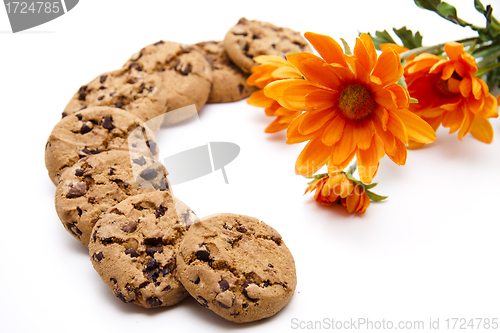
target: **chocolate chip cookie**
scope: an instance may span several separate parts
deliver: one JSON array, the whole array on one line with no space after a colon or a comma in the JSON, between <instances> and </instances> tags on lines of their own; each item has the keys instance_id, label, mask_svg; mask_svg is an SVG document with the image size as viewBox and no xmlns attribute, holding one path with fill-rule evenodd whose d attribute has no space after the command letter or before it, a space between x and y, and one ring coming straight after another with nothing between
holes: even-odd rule
<instances>
[{"instance_id":1,"label":"chocolate chip cookie","mask_svg":"<svg viewBox=\"0 0 500 333\"><path fill-rule=\"evenodd\" d=\"M180 246L177 262L178 272L177 276L187 290L202 306L210 309L227 320L240 323L254 321L272 316L285 306L293 295L296 285L296 275L294 259L278 232L266 224L253 217L233 214L217 214L203 219L199 222L191 225Z\"/></svg>"},{"instance_id":2,"label":"chocolate chip cookie","mask_svg":"<svg viewBox=\"0 0 500 333\"><path fill-rule=\"evenodd\" d=\"M94 267L102 279L118 298L126 303L133 303L148 308L174 305L189 295L175 276L177 270L176 259L179 244L190 224L197 221L184 218L187 216L196 217L192 212L181 211L177 212L176 207L183 207L183 204L176 204L177 199L173 198L168 191L157 191L141 194L131 197L114 206L101 216L95 225L89 245L89 254Z\"/></svg>"},{"instance_id":3,"label":"chocolate chip cookie","mask_svg":"<svg viewBox=\"0 0 500 333\"><path fill-rule=\"evenodd\" d=\"M45 147L45 164L52 182L57 185L62 172L73 165L81 158L110 150L132 150L136 153L150 159L155 159L159 156L154 134L150 129L143 126L143 121L131 113L120 109L109 107L90 107L72 115L68 115L59 121L52 130Z\"/></svg>"},{"instance_id":4,"label":"chocolate chip cookie","mask_svg":"<svg viewBox=\"0 0 500 333\"><path fill-rule=\"evenodd\" d=\"M66 107L63 113L63 117L84 109L91 106L111 106L128 111L137 116L144 121L147 121L165 113L167 104L167 91L161 79L158 75L126 69L121 69L110 72L103 73L87 84L80 87Z\"/></svg>"},{"instance_id":5,"label":"chocolate chip cookie","mask_svg":"<svg viewBox=\"0 0 500 333\"><path fill-rule=\"evenodd\" d=\"M240 67L245 73L250 73L252 67L257 64L253 61L253 57L261 55L277 55L283 57L290 53L299 52L313 52L307 41L300 33L287 28L278 27L270 23L253 20L251 21L241 17L238 23L229 30L226 35L224 41L224 46L227 53L234 63Z\"/></svg>"},{"instance_id":6,"label":"chocolate chip cookie","mask_svg":"<svg viewBox=\"0 0 500 333\"><path fill-rule=\"evenodd\" d=\"M131 196L146 192L171 190L167 178L167 172L162 164L148 159L143 156L135 156L124 150L115 150L88 156L80 160L61 175L60 181L56 189L55 200L56 211L64 227L77 239L84 245L88 245L92 228L99 216L113 206Z\"/></svg>"},{"instance_id":7,"label":"chocolate chip cookie","mask_svg":"<svg viewBox=\"0 0 500 333\"><path fill-rule=\"evenodd\" d=\"M161 77L164 85L167 90L168 102L167 111L174 110L188 105L195 104L198 112L207 101L211 89L212 81L212 72L211 67L203 55L192 46L168 41L160 41L144 48L134 55L124 64L123 68L149 73L156 73Z\"/></svg>"},{"instance_id":8,"label":"chocolate chip cookie","mask_svg":"<svg viewBox=\"0 0 500 333\"><path fill-rule=\"evenodd\" d=\"M195 44L196 49L202 53L212 66L213 84L208 100L209 103L220 103L237 101L247 97L257 89L255 87L248 85L246 81L249 75L245 73L237 66L233 63L225 51L223 41L208 41Z\"/></svg>"}]
</instances>

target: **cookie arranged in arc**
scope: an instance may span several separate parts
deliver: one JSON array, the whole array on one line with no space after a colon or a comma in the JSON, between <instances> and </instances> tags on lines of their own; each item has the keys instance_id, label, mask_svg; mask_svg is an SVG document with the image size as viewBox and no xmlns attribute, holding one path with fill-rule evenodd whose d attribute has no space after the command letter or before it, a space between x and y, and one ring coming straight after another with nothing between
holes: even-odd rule
<instances>
[{"instance_id":1,"label":"cookie arranged in arc","mask_svg":"<svg viewBox=\"0 0 500 333\"><path fill-rule=\"evenodd\" d=\"M170 184L168 183L166 170L161 163L146 159L142 156L132 157L128 151L114 150L83 158L62 174L61 179L56 189L55 200L56 211L60 220L68 232L87 247L92 229L98 218L111 207L132 196L145 192L170 190Z\"/></svg>"},{"instance_id":2,"label":"cookie arranged in arc","mask_svg":"<svg viewBox=\"0 0 500 333\"><path fill-rule=\"evenodd\" d=\"M225 51L223 41L207 41L195 44L196 49L202 53L212 66L213 82L212 89L208 99L208 103L222 103L238 101L247 97L258 88L248 85L246 81L249 75L243 72L239 67L234 64Z\"/></svg>"},{"instance_id":3,"label":"cookie arranged in arc","mask_svg":"<svg viewBox=\"0 0 500 333\"><path fill-rule=\"evenodd\" d=\"M188 105L195 104L198 112L207 101L211 89L212 81L212 71L210 65L202 54L196 50L193 46L169 41L160 41L145 47L135 54L124 64L123 68L142 72L158 74L162 79L164 85L167 91L167 98L168 102L167 111L171 111Z\"/></svg>"},{"instance_id":4,"label":"cookie arranged in arc","mask_svg":"<svg viewBox=\"0 0 500 333\"><path fill-rule=\"evenodd\" d=\"M185 216L186 212L176 210L176 199L167 191L155 191L137 195L127 199L114 206L97 221L89 244L89 253L92 264L102 279L118 298L127 303L133 303L148 308L174 305L189 295L175 276L177 270L176 259L179 245L190 224L197 221L187 221L179 216Z\"/></svg>"},{"instance_id":5,"label":"cookie arranged in arc","mask_svg":"<svg viewBox=\"0 0 500 333\"><path fill-rule=\"evenodd\" d=\"M234 63L240 67L245 73L250 73L252 67L257 64L253 61L253 57L261 55L277 55L285 58L287 54L297 52L313 52L307 41L300 33L291 29L282 27L278 27L270 23L254 20L250 21L245 18L241 18L238 23L229 30L226 35L224 41L224 46L227 53Z\"/></svg>"},{"instance_id":6,"label":"cookie arranged in arc","mask_svg":"<svg viewBox=\"0 0 500 333\"><path fill-rule=\"evenodd\" d=\"M45 164L52 182L57 185L64 170L72 166L81 158L110 150L128 150L134 154L141 155L149 159L158 159L158 148L154 134L149 128L145 127L143 121L131 113L120 109L109 107L90 107L72 115L68 115L59 121L52 130L45 147Z\"/></svg>"},{"instance_id":7,"label":"cookie arranged in arc","mask_svg":"<svg viewBox=\"0 0 500 333\"><path fill-rule=\"evenodd\" d=\"M254 321L272 316L285 306L293 295L296 285L296 275L294 259L278 232L266 224L253 217L227 213L213 215L191 225L180 246L177 262L178 272L177 276L189 293L203 306L208 308L227 320L240 323Z\"/></svg>"},{"instance_id":8,"label":"cookie arranged in arc","mask_svg":"<svg viewBox=\"0 0 500 333\"><path fill-rule=\"evenodd\" d=\"M167 104L167 91L161 79L158 75L126 69L120 69L101 74L87 84L80 87L65 108L63 112L63 117L82 110L91 106L111 106L128 111L137 116L144 121L147 121L165 113Z\"/></svg>"}]
</instances>

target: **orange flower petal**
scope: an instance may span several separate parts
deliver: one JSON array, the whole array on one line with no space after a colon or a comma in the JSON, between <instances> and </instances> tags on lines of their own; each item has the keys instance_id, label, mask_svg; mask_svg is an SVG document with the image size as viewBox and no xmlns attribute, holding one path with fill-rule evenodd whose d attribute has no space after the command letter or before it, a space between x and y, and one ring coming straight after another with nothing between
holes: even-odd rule
<instances>
[{"instance_id":1,"label":"orange flower petal","mask_svg":"<svg viewBox=\"0 0 500 333\"><path fill-rule=\"evenodd\" d=\"M366 72L370 73L374 65L375 60L376 61L377 57L372 58L370 54L366 44L365 43L361 38L357 38L355 46L353 51L354 55L357 60L365 70Z\"/></svg>"},{"instance_id":2,"label":"orange flower petal","mask_svg":"<svg viewBox=\"0 0 500 333\"><path fill-rule=\"evenodd\" d=\"M385 88L385 89L390 91L392 94L393 101L395 102L398 108L408 108L409 104L410 96L407 90L402 86L398 84L392 84L386 87Z\"/></svg>"},{"instance_id":3,"label":"orange flower petal","mask_svg":"<svg viewBox=\"0 0 500 333\"><path fill-rule=\"evenodd\" d=\"M350 214L354 212L357 211L358 208L361 200L361 196L354 194L350 195L346 198L346 208Z\"/></svg>"},{"instance_id":4,"label":"orange flower petal","mask_svg":"<svg viewBox=\"0 0 500 333\"><path fill-rule=\"evenodd\" d=\"M389 131L387 131L383 129L380 121L377 117L373 119L373 124L375 128L376 132L376 133L383 142L384 144L384 149L387 155L394 155L396 152L395 140L395 136Z\"/></svg>"},{"instance_id":5,"label":"orange flower petal","mask_svg":"<svg viewBox=\"0 0 500 333\"><path fill-rule=\"evenodd\" d=\"M333 160L335 157L333 153L332 153L328 162L328 173L329 175L333 175L343 170L348 167L348 166L351 162L356 154L357 150L353 150L353 152L342 162L338 164L334 164Z\"/></svg>"},{"instance_id":6,"label":"orange flower petal","mask_svg":"<svg viewBox=\"0 0 500 333\"><path fill-rule=\"evenodd\" d=\"M472 90L472 81L471 79L466 77L460 82L459 87L460 93L461 93L463 97L468 98Z\"/></svg>"},{"instance_id":7,"label":"orange flower petal","mask_svg":"<svg viewBox=\"0 0 500 333\"><path fill-rule=\"evenodd\" d=\"M307 135L312 133L320 129L325 123L336 115L336 111L332 108L328 108L324 110L312 111L306 112L304 117L301 123L298 128L299 132L303 135Z\"/></svg>"},{"instance_id":8,"label":"orange flower petal","mask_svg":"<svg viewBox=\"0 0 500 333\"><path fill-rule=\"evenodd\" d=\"M419 55L412 61L408 62L405 66L405 73L412 74L417 72L422 71L428 72L430 68L440 61L442 60L442 59L435 55L428 54L424 53Z\"/></svg>"},{"instance_id":9,"label":"orange flower petal","mask_svg":"<svg viewBox=\"0 0 500 333\"><path fill-rule=\"evenodd\" d=\"M296 66L304 76L306 79L316 83L319 85L333 89L338 88L341 82L335 72L330 66L323 66L326 62L322 59L310 58L304 60L298 64ZM325 74L325 71L330 72Z\"/></svg>"},{"instance_id":10,"label":"orange flower petal","mask_svg":"<svg viewBox=\"0 0 500 333\"><path fill-rule=\"evenodd\" d=\"M405 145L408 141L408 136L405 125L404 124L399 117L394 114L395 113L390 113L388 122L387 123L387 129L399 139L405 143Z\"/></svg>"},{"instance_id":11,"label":"orange flower petal","mask_svg":"<svg viewBox=\"0 0 500 333\"><path fill-rule=\"evenodd\" d=\"M264 89L265 95L279 102L279 104L288 109L296 111L302 111L306 110L305 101L305 96L310 92L319 89L314 84L302 79L283 79L285 80L280 80L269 83Z\"/></svg>"},{"instance_id":12,"label":"orange flower petal","mask_svg":"<svg viewBox=\"0 0 500 333\"><path fill-rule=\"evenodd\" d=\"M334 118L329 121L326 125L323 132L322 139L323 143L328 146L331 146L339 141L342 135L346 122L345 118L341 114L337 114Z\"/></svg>"},{"instance_id":13,"label":"orange flower petal","mask_svg":"<svg viewBox=\"0 0 500 333\"><path fill-rule=\"evenodd\" d=\"M444 67L442 71L441 78L443 80L448 80L453 74L455 70L453 64L448 62Z\"/></svg>"},{"instance_id":14,"label":"orange flower petal","mask_svg":"<svg viewBox=\"0 0 500 333\"><path fill-rule=\"evenodd\" d=\"M288 127L288 124L280 123L280 119L278 118L277 118L265 129L265 133L273 133L278 132Z\"/></svg>"},{"instance_id":15,"label":"orange flower petal","mask_svg":"<svg viewBox=\"0 0 500 333\"><path fill-rule=\"evenodd\" d=\"M408 48L401 46L397 44L389 43L381 43L379 46L381 50L381 51L385 51L387 49L392 49L396 51L396 52L400 54L409 50Z\"/></svg>"},{"instance_id":16,"label":"orange flower petal","mask_svg":"<svg viewBox=\"0 0 500 333\"><path fill-rule=\"evenodd\" d=\"M377 52L373 42L371 38L368 34L364 33L362 33L359 38L362 40L369 56L372 60L372 68L377 58Z\"/></svg>"},{"instance_id":17,"label":"orange flower petal","mask_svg":"<svg viewBox=\"0 0 500 333\"><path fill-rule=\"evenodd\" d=\"M333 148L332 156L331 160L334 165L339 165L343 163L356 148L356 142L354 137L355 129L355 125L351 122L346 122L341 138L338 141L332 148Z\"/></svg>"},{"instance_id":18,"label":"orange flower petal","mask_svg":"<svg viewBox=\"0 0 500 333\"><path fill-rule=\"evenodd\" d=\"M404 123L408 137L408 138L414 141L424 143L430 143L435 141L436 137L435 130L424 120L418 116L411 112L406 109L399 109L391 111Z\"/></svg>"},{"instance_id":19,"label":"orange flower petal","mask_svg":"<svg viewBox=\"0 0 500 333\"><path fill-rule=\"evenodd\" d=\"M313 133L309 135L303 135L299 132L298 128L302 121L305 115L304 113L303 113L293 120L288 127L287 132L287 139L286 143L288 144L292 144L299 143L309 140L313 138L317 135L317 133Z\"/></svg>"},{"instance_id":20,"label":"orange flower petal","mask_svg":"<svg viewBox=\"0 0 500 333\"><path fill-rule=\"evenodd\" d=\"M450 128L450 134L456 132L461 126L463 122L464 118L464 113L463 108L461 108L454 111L448 111L443 114L442 125L445 127Z\"/></svg>"},{"instance_id":21,"label":"orange flower petal","mask_svg":"<svg viewBox=\"0 0 500 333\"><path fill-rule=\"evenodd\" d=\"M385 154L383 147L384 146L382 140L377 136L373 136L371 145L369 149L365 150L357 149L357 156L358 170L361 182L366 184L371 183L378 170L380 160Z\"/></svg>"},{"instance_id":22,"label":"orange flower petal","mask_svg":"<svg viewBox=\"0 0 500 333\"><path fill-rule=\"evenodd\" d=\"M403 68L400 62L399 54L395 51L390 49L385 51L379 56L371 74L376 77L380 78L384 86L398 81L402 77L403 73Z\"/></svg>"},{"instance_id":23,"label":"orange flower petal","mask_svg":"<svg viewBox=\"0 0 500 333\"><path fill-rule=\"evenodd\" d=\"M254 92L253 92L250 97L247 101L248 104L259 107L268 107L272 105L274 101L273 99L266 96L265 95L263 90L258 90Z\"/></svg>"},{"instance_id":24,"label":"orange flower petal","mask_svg":"<svg viewBox=\"0 0 500 333\"><path fill-rule=\"evenodd\" d=\"M493 139L493 129L489 121L485 118L479 115L476 115L472 124L470 132L476 139L482 142L487 143L491 143Z\"/></svg>"},{"instance_id":25,"label":"orange flower petal","mask_svg":"<svg viewBox=\"0 0 500 333\"><path fill-rule=\"evenodd\" d=\"M464 116L462 124L460 125L460 129L458 133L458 137L461 141L463 137L470 132L471 127L474 120L474 114L468 110L464 110Z\"/></svg>"},{"instance_id":26,"label":"orange flower petal","mask_svg":"<svg viewBox=\"0 0 500 333\"><path fill-rule=\"evenodd\" d=\"M462 58L460 57L464 52L463 44L458 43L454 42L445 43L444 50L448 56L449 59L453 61L458 61Z\"/></svg>"},{"instance_id":27,"label":"orange flower petal","mask_svg":"<svg viewBox=\"0 0 500 333\"><path fill-rule=\"evenodd\" d=\"M331 148L326 146L322 143L320 137L315 139L311 139L309 143L305 147L302 151L297 159L295 166L295 170L296 174L301 175L307 177L311 176L324 166L329 158L331 153Z\"/></svg>"},{"instance_id":28,"label":"orange flower petal","mask_svg":"<svg viewBox=\"0 0 500 333\"><path fill-rule=\"evenodd\" d=\"M344 57L344 53L340 45L332 38L328 36L315 33L311 32L306 32L304 35L307 40L311 43L316 50L326 62L331 63L337 63L345 67L348 66L346 62Z\"/></svg>"},{"instance_id":29,"label":"orange flower petal","mask_svg":"<svg viewBox=\"0 0 500 333\"><path fill-rule=\"evenodd\" d=\"M395 148L395 153L391 154L388 154L388 156L392 161L398 165L403 165L406 163L407 155L407 149L405 145L398 139L395 140L395 144L396 150Z\"/></svg>"},{"instance_id":30,"label":"orange flower petal","mask_svg":"<svg viewBox=\"0 0 500 333\"><path fill-rule=\"evenodd\" d=\"M387 130L387 125L389 118L389 114L387 110L383 107L379 105L378 104L374 111L374 113L378 118L379 119L383 129L386 130Z\"/></svg>"},{"instance_id":31,"label":"orange flower petal","mask_svg":"<svg viewBox=\"0 0 500 333\"><path fill-rule=\"evenodd\" d=\"M368 120L369 121L361 122L356 124L355 129L354 137L356 141L356 144L359 149L365 150L369 148L371 144L372 138L375 133L375 128L372 121Z\"/></svg>"},{"instance_id":32,"label":"orange flower petal","mask_svg":"<svg viewBox=\"0 0 500 333\"><path fill-rule=\"evenodd\" d=\"M307 110L311 110L323 108L337 104L339 94L337 91L333 91L319 88L314 91L310 92L305 98L305 102Z\"/></svg>"}]
</instances>

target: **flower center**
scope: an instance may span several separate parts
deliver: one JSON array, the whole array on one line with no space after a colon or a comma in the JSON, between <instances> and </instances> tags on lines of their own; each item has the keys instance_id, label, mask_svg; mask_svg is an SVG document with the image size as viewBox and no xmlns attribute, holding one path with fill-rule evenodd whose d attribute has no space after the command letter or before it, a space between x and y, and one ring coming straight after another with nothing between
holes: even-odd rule
<instances>
[{"instance_id":1,"label":"flower center","mask_svg":"<svg viewBox=\"0 0 500 333\"><path fill-rule=\"evenodd\" d=\"M354 83L346 86L342 91L339 98L339 107L344 115L348 118L354 120L359 120L363 119L373 112L375 108L376 104L373 97L371 91L367 89L365 85L358 83Z\"/></svg>"},{"instance_id":2,"label":"flower center","mask_svg":"<svg viewBox=\"0 0 500 333\"><path fill-rule=\"evenodd\" d=\"M434 80L434 84L435 88L440 95L447 97L452 97L459 93L458 88L460 82L463 78L455 72L454 72L450 79L444 80L440 78L442 77L438 74L436 74L436 78Z\"/></svg>"}]
</instances>

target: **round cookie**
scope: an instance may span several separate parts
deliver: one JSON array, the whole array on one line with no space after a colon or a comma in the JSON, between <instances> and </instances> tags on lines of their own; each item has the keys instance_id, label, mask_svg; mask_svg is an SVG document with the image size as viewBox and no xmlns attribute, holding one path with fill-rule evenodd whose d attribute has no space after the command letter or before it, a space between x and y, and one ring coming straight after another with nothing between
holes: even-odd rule
<instances>
[{"instance_id":1,"label":"round cookie","mask_svg":"<svg viewBox=\"0 0 500 333\"><path fill-rule=\"evenodd\" d=\"M119 299L126 303L133 303L148 308L174 305L189 295L175 276L176 270L176 258L179 245L182 238L191 223L195 222L197 218L191 210L176 211L176 201L168 191L156 191L133 196L121 202L102 215L95 225L89 245L89 254L93 265L101 278ZM193 216L194 220L185 220L184 216Z\"/></svg>"},{"instance_id":2,"label":"round cookie","mask_svg":"<svg viewBox=\"0 0 500 333\"><path fill-rule=\"evenodd\" d=\"M225 51L223 41L208 41L195 44L196 49L202 53L212 66L213 84L208 100L209 103L221 103L238 101L247 97L258 88L248 85L246 81L249 75L241 71L241 69L232 62Z\"/></svg>"},{"instance_id":3,"label":"round cookie","mask_svg":"<svg viewBox=\"0 0 500 333\"><path fill-rule=\"evenodd\" d=\"M80 158L110 150L130 150L147 158L154 159L158 158L158 150L154 135L150 129L143 126L143 121L131 113L120 109L108 107L90 107L72 115L68 115L59 121L52 130L45 147L45 164L52 182L57 185L62 172L76 163Z\"/></svg>"},{"instance_id":4,"label":"round cookie","mask_svg":"<svg viewBox=\"0 0 500 333\"><path fill-rule=\"evenodd\" d=\"M160 41L143 48L142 50L135 54L124 64L123 68L136 70L140 72L155 73L160 76L167 91L168 101L167 111L171 111L188 105L195 104L198 112L207 101L211 89L212 81L212 72L211 67L203 55L192 46L168 41Z\"/></svg>"},{"instance_id":5,"label":"round cookie","mask_svg":"<svg viewBox=\"0 0 500 333\"><path fill-rule=\"evenodd\" d=\"M234 214L217 214L203 219L199 222L191 225L180 246L177 262L178 270L177 276L187 290L202 306L207 307L227 320L239 323L254 321L272 316L285 306L293 295L296 285L296 275L294 259L278 232L266 224L253 217Z\"/></svg>"},{"instance_id":6,"label":"round cookie","mask_svg":"<svg viewBox=\"0 0 500 333\"><path fill-rule=\"evenodd\" d=\"M167 104L167 91L161 79L158 75L126 69L119 69L99 75L93 80L80 88L71 99L63 112L63 117L84 109L91 106L111 106L125 110L130 112L137 116L144 121L147 121L165 113Z\"/></svg>"},{"instance_id":7,"label":"round cookie","mask_svg":"<svg viewBox=\"0 0 500 333\"><path fill-rule=\"evenodd\" d=\"M287 54L295 52L313 52L307 41L300 33L287 28L278 27L270 23L257 21L255 20L250 21L242 17L238 23L229 30L226 35L224 41L224 46L227 53L234 63L240 67L245 73L250 73L252 67L257 64L253 61L253 57L261 55L277 55L285 58Z\"/></svg>"},{"instance_id":8,"label":"round cookie","mask_svg":"<svg viewBox=\"0 0 500 333\"><path fill-rule=\"evenodd\" d=\"M58 216L65 228L84 245L88 245L92 229L99 216L113 206L129 197L145 192L171 190L167 178L167 172L161 163L147 159L143 156L134 156L124 150L112 150L95 155L91 155L81 159L62 174L55 195L55 205Z\"/></svg>"}]
</instances>

